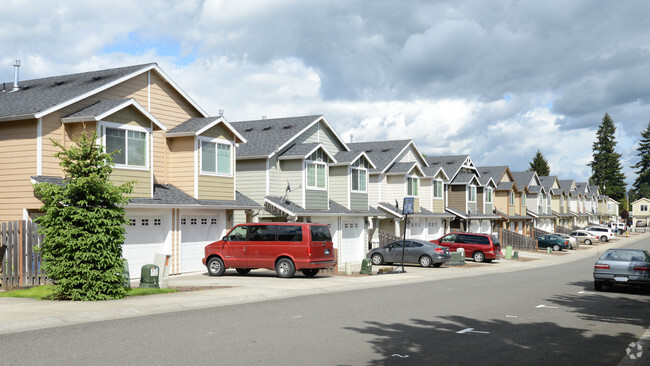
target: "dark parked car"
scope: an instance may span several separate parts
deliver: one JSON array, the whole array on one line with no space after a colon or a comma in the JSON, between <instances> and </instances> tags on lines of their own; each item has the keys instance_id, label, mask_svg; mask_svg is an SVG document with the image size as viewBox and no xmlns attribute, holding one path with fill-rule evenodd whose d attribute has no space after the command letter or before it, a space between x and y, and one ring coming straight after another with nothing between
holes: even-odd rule
<instances>
[{"instance_id":1,"label":"dark parked car","mask_svg":"<svg viewBox=\"0 0 650 366\"><path fill-rule=\"evenodd\" d=\"M600 292L605 284L611 286L620 284L631 285L642 285L650 287L650 254L647 250L633 249L609 249L595 262L593 275L594 279L594 288Z\"/></svg>"},{"instance_id":2,"label":"dark parked car","mask_svg":"<svg viewBox=\"0 0 650 366\"><path fill-rule=\"evenodd\" d=\"M538 248L544 248L551 247L553 251L559 251L563 249L569 249L570 246L568 240L556 235L551 234L547 235L543 235L536 238L538 242Z\"/></svg>"},{"instance_id":3,"label":"dark parked car","mask_svg":"<svg viewBox=\"0 0 650 366\"><path fill-rule=\"evenodd\" d=\"M409 239L405 241L404 252L404 263L418 263L425 268L430 266L439 267L450 260L451 256L449 252L448 248L425 241L414 239ZM374 248L367 253L366 257L371 259L374 265L401 263L402 259L402 240L398 240L378 248Z\"/></svg>"}]
</instances>

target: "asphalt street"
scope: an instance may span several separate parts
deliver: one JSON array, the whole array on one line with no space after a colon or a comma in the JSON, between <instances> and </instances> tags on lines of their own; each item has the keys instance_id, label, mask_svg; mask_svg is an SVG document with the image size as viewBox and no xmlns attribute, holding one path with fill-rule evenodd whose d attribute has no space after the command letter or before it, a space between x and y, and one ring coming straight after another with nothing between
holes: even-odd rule
<instances>
[{"instance_id":1,"label":"asphalt street","mask_svg":"<svg viewBox=\"0 0 650 366\"><path fill-rule=\"evenodd\" d=\"M358 287L351 291L339 291L212 307L202 309L87 323L0 335L0 352L3 364L207 364L248 365L252 364L369 365L475 364L488 365L522 364L531 365L613 365L630 361L626 351L630 344L639 340L650 327L649 291L633 288L609 289L603 292L593 291L591 272L598 248L589 248L594 254L577 260L515 271L501 271L506 263L483 265L481 274L424 281L395 281L389 286ZM629 245L650 249L650 241L645 239ZM415 268L407 268L407 272L415 272Z\"/></svg>"}]
</instances>

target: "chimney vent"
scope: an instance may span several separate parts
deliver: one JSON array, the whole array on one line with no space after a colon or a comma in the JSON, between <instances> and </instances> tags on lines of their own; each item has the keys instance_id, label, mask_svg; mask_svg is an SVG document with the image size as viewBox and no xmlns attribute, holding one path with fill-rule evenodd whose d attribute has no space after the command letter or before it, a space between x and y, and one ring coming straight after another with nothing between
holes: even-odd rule
<instances>
[{"instance_id":1,"label":"chimney vent","mask_svg":"<svg viewBox=\"0 0 650 366\"><path fill-rule=\"evenodd\" d=\"M262 120L266 120L266 116L264 114L262 117Z\"/></svg>"},{"instance_id":2,"label":"chimney vent","mask_svg":"<svg viewBox=\"0 0 650 366\"><path fill-rule=\"evenodd\" d=\"M350 143L354 143L353 142L354 135L352 134L350 134Z\"/></svg>"},{"instance_id":3,"label":"chimney vent","mask_svg":"<svg viewBox=\"0 0 650 366\"><path fill-rule=\"evenodd\" d=\"M224 111L225 110L221 109L219 111L219 116L223 116L224 115Z\"/></svg>"},{"instance_id":4,"label":"chimney vent","mask_svg":"<svg viewBox=\"0 0 650 366\"><path fill-rule=\"evenodd\" d=\"M14 79L14 83L13 87L12 92L14 92L20 89L18 85L19 73L19 69L21 61L17 59L15 59L13 64L15 71Z\"/></svg>"}]
</instances>

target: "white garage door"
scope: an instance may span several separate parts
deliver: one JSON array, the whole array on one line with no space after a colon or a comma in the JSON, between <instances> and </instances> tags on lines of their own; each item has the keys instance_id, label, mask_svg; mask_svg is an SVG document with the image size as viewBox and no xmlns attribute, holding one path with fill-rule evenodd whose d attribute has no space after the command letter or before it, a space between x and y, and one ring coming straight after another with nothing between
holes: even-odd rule
<instances>
[{"instance_id":1,"label":"white garage door","mask_svg":"<svg viewBox=\"0 0 650 366\"><path fill-rule=\"evenodd\" d=\"M341 264L348 262L354 263L355 262L361 262L365 255L365 247L363 237L363 229L364 231L363 219L357 219L353 220L343 220L342 225L342 240L339 259Z\"/></svg>"},{"instance_id":2,"label":"white garage door","mask_svg":"<svg viewBox=\"0 0 650 366\"><path fill-rule=\"evenodd\" d=\"M483 220L481 223L481 232L487 234L491 234L491 221L487 220Z\"/></svg>"},{"instance_id":3,"label":"white garage door","mask_svg":"<svg viewBox=\"0 0 650 366\"><path fill-rule=\"evenodd\" d=\"M423 220L417 219L413 219L409 220L409 227L410 229L409 234L409 238L414 239L425 239L424 236L424 229L425 229L424 225Z\"/></svg>"},{"instance_id":4,"label":"white garage door","mask_svg":"<svg viewBox=\"0 0 650 366\"><path fill-rule=\"evenodd\" d=\"M471 220L470 223L470 228L469 232L474 233L479 233L480 231L480 221L478 220Z\"/></svg>"},{"instance_id":5,"label":"white garage door","mask_svg":"<svg viewBox=\"0 0 650 366\"><path fill-rule=\"evenodd\" d=\"M129 271L131 278L140 278L141 267L146 264L154 264L155 253L163 253L165 240L167 235L167 230L163 224L163 218L154 216L130 216L131 223L126 229L125 242L123 246L123 257L128 260L129 267Z\"/></svg>"},{"instance_id":6,"label":"white garage door","mask_svg":"<svg viewBox=\"0 0 650 366\"><path fill-rule=\"evenodd\" d=\"M219 217L213 216L183 216L181 219L181 236L180 261L182 273L196 271L202 271L206 269L201 262L204 255L204 249L206 245L211 243L220 239L223 232L225 223L220 223Z\"/></svg>"},{"instance_id":7,"label":"white garage door","mask_svg":"<svg viewBox=\"0 0 650 366\"><path fill-rule=\"evenodd\" d=\"M436 239L442 236L444 232L443 229L442 224L442 220L440 219L430 219L427 224L428 228L428 237L424 239L427 240L431 240Z\"/></svg>"}]
</instances>

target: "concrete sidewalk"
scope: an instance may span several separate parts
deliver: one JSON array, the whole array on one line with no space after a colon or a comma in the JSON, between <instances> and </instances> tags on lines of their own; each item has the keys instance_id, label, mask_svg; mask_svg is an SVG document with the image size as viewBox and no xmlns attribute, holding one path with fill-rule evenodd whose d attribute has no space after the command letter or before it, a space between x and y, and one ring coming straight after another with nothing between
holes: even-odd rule
<instances>
[{"instance_id":1,"label":"concrete sidewalk","mask_svg":"<svg viewBox=\"0 0 650 366\"><path fill-rule=\"evenodd\" d=\"M555 265L590 257L595 260L606 249L632 243L650 237L650 232L619 238L592 246L581 246L576 250L550 253L542 252L520 252L520 260L501 260L491 263L476 263L469 261L463 266L445 265L439 268L423 268L412 265L405 266L406 273L365 276L358 274L360 264L353 265L353 275L343 275L343 267L338 275L307 278L298 273L295 278L287 279L276 278L274 271L256 270L244 276L238 274L233 270L228 270L224 276L212 277L205 272L172 276L169 280L169 287L190 288L200 288L200 290L157 295L132 297L118 300L94 302L50 301L14 298L0 298L0 334L47 328L74 324L155 314L286 298L316 294L322 294L411 283L475 276L483 274L510 272L532 268ZM373 266L373 272L377 273L377 269L397 266Z\"/></svg>"}]
</instances>

